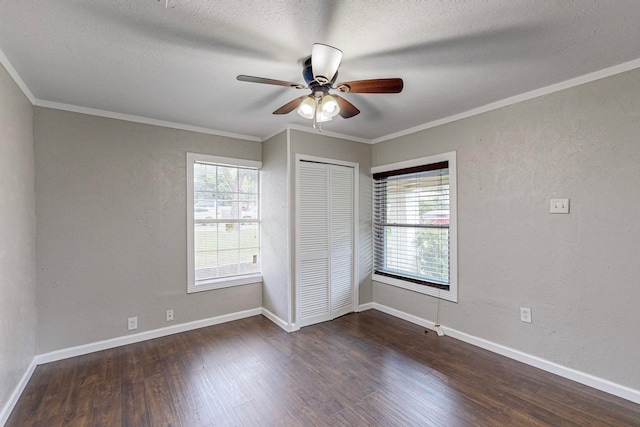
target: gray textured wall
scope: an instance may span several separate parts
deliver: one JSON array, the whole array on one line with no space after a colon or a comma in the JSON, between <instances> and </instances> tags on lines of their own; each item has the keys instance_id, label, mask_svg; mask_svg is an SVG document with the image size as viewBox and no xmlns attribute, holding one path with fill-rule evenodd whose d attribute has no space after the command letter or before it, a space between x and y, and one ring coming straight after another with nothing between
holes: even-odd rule
<instances>
[{"instance_id":1,"label":"gray textured wall","mask_svg":"<svg viewBox=\"0 0 640 427\"><path fill-rule=\"evenodd\" d=\"M640 190L640 69L378 144L373 147L373 166L453 150L457 150L458 190L459 303L441 302L440 321L443 325L636 389L640 389L640 349L637 332L640 321ZM436 316L436 299L374 282L374 301L431 320ZM549 215L549 198L570 198L570 215ZM519 306L532 308L533 324L520 323Z\"/></svg>"},{"instance_id":2,"label":"gray textured wall","mask_svg":"<svg viewBox=\"0 0 640 427\"><path fill-rule=\"evenodd\" d=\"M261 180L261 244L263 283L263 306L285 322L289 322L288 306L289 268L290 270L288 243L289 204L288 191L288 154L287 132L283 132L263 142Z\"/></svg>"},{"instance_id":3,"label":"gray textured wall","mask_svg":"<svg viewBox=\"0 0 640 427\"><path fill-rule=\"evenodd\" d=\"M36 259L38 270L38 336L38 354L130 334L127 330L127 317L138 316L138 332L254 308L262 307L261 284L254 284L186 295L186 155L187 151L261 161L260 143L97 117L43 108L35 108L35 141L37 218ZM174 308L175 321L171 324L165 322L165 309Z\"/></svg>"},{"instance_id":4,"label":"gray textured wall","mask_svg":"<svg viewBox=\"0 0 640 427\"><path fill-rule=\"evenodd\" d=\"M4 68L0 65L0 410L4 407L13 391L35 356L35 336L36 318L35 217L34 165L33 140L33 109L29 101L16 85Z\"/></svg>"},{"instance_id":5,"label":"gray textured wall","mask_svg":"<svg viewBox=\"0 0 640 427\"><path fill-rule=\"evenodd\" d=\"M372 258L371 244L372 228L372 182L370 173L371 165L371 145L326 136L321 134L291 130L291 150L290 157L292 172L290 186L291 200L295 201L295 154L302 154L357 163L359 164L359 217L358 224L359 230L358 253L359 275L358 279L359 293L359 304L372 302L371 268ZM292 204L291 230L295 230L295 203ZM295 252L295 233L291 233L291 247ZM295 314L295 294L293 300ZM291 277L295 277L295 270Z\"/></svg>"}]
</instances>

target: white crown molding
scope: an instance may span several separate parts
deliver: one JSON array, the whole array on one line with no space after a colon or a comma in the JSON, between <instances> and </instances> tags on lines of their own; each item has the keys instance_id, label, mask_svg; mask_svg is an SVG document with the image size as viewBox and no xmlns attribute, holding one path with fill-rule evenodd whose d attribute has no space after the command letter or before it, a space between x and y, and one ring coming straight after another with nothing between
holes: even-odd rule
<instances>
[{"instance_id":1,"label":"white crown molding","mask_svg":"<svg viewBox=\"0 0 640 427\"><path fill-rule=\"evenodd\" d=\"M329 131L325 130L317 130L310 126L304 126L296 124L290 124L286 127L290 130L294 130L314 134L347 140L360 143L371 144L373 140L348 135Z\"/></svg>"},{"instance_id":2,"label":"white crown molding","mask_svg":"<svg viewBox=\"0 0 640 427\"><path fill-rule=\"evenodd\" d=\"M268 140L281 133L285 132L289 129L289 125L284 125L286 126L281 127L270 133L266 136L261 138L262 142L264 142Z\"/></svg>"},{"instance_id":3,"label":"white crown molding","mask_svg":"<svg viewBox=\"0 0 640 427\"><path fill-rule=\"evenodd\" d=\"M457 114L446 117L377 138L371 139L352 136L324 130L320 131L312 128L294 124L290 124L271 133L264 137L258 137L251 135L240 134L178 123L125 114L39 99L34 96L12 65L4 53L0 49L0 62L33 105L62 110L158 126L259 142L263 142L285 130L295 130L322 135L368 144L375 144L404 136L508 106L608 77L635 69L640 68L640 58L590 73L558 83L507 98Z\"/></svg>"},{"instance_id":4,"label":"white crown molding","mask_svg":"<svg viewBox=\"0 0 640 427\"><path fill-rule=\"evenodd\" d=\"M343 139L361 143L370 144L373 142L368 139L364 138L356 137L348 135L324 130L321 131L313 128L297 124L289 124L279 128L277 130L268 134L262 138L263 142L283 132L293 130L325 136Z\"/></svg>"},{"instance_id":5,"label":"white crown molding","mask_svg":"<svg viewBox=\"0 0 640 427\"><path fill-rule=\"evenodd\" d=\"M68 104L36 99L35 105L37 106L72 112L138 123L170 128L232 138L252 141L261 142L261 138L250 135L239 134L207 128L183 124L161 120L103 110L96 109Z\"/></svg>"},{"instance_id":6,"label":"white crown molding","mask_svg":"<svg viewBox=\"0 0 640 427\"><path fill-rule=\"evenodd\" d=\"M28 98L32 105L35 105L36 99L25 83L21 78L6 56L2 50L0 50L0 64L2 64L14 81L24 94Z\"/></svg>"},{"instance_id":7,"label":"white crown molding","mask_svg":"<svg viewBox=\"0 0 640 427\"><path fill-rule=\"evenodd\" d=\"M574 87L597 80L632 70L640 67L640 59L636 59L631 61L564 81L488 104L457 114L433 121L401 131L377 138L373 139L371 143L375 144L381 142L397 138L442 125L466 118L539 97Z\"/></svg>"},{"instance_id":8,"label":"white crown molding","mask_svg":"<svg viewBox=\"0 0 640 427\"><path fill-rule=\"evenodd\" d=\"M640 404L640 390L636 390L629 387L576 370L520 351L509 347L505 346L447 327L443 325L442 329L445 335L509 358L565 378L636 403ZM434 322L373 302L372 308L429 329L434 329Z\"/></svg>"}]
</instances>

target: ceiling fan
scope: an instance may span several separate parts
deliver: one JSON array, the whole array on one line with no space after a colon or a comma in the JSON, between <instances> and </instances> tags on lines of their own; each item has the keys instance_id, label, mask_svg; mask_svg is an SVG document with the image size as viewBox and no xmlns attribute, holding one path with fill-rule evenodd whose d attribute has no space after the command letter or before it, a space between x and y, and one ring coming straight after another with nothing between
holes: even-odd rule
<instances>
[{"instance_id":1,"label":"ceiling fan","mask_svg":"<svg viewBox=\"0 0 640 427\"><path fill-rule=\"evenodd\" d=\"M311 89L311 94L299 97L291 101L274 111L273 114L287 114L296 109L299 115L308 119L312 119L314 128L319 123L331 120L338 115L346 119L356 115L361 112L351 103L339 95L331 95L329 90L336 90L343 93L400 93L403 88L403 80L399 78L391 78L359 80L335 84L342 57L342 51L334 47L325 44L315 43L312 48L311 56L305 59L303 66L303 75L306 85L297 83L266 78L243 75L238 75L237 80L247 82L284 86L299 89Z\"/></svg>"}]
</instances>

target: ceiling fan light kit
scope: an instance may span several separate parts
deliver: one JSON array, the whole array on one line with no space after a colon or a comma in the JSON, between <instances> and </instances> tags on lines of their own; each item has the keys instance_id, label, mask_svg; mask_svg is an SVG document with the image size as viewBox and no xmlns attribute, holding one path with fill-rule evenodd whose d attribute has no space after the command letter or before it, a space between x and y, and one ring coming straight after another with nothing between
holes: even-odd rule
<instances>
[{"instance_id":1,"label":"ceiling fan light kit","mask_svg":"<svg viewBox=\"0 0 640 427\"><path fill-rule=\"evenodd\" d=\"M331 118L335 117L339 113L340 109L338 104L334 97L328 94L323 96L321 102L321 109L322 113Z\"/></svg>"},{"instance_id":2,"label":"ceiling fan light kit","mask_svg":"<svg viewBox=\"0 0 640 427\"><path fill-rule=\"evenodd\" d=\"M312 96L307 96L301 103L296 112L302 117L308 119L313 119L313 116L316 110L316 99Z\"/></svg>"},{"instance_id":3,"label":"ceiling fan light kit","mask_svg":"<svg viewBox=\"0 0 640 427\"><path fill-rule=\"evenodd\" d=\"M346 119L361 113L352 103L337 95L330 95L329 90L336 90L342 93L356 93L381 94L400 93L403 88L403 80L399 78L392 78L361 80L339 83L334 86L343 55L341 50L325 44L316 43L312 47L312 54L304 61L303 72L303 78L308 85L266 78L243 75L238 75L236 80L248 82L284 86L297 89L311 89L311 94L293 100L274 111L273 114L287 114L294 110L303 118L313 120L313 128L318 123L329 121L338 115Z\"/></svg>"},{"instance_id":4,"label":"ceiling fan light kit","mask_svg":"<svg viewBox=\"0 0 640 427\"><path fill-rule=\"evenodd\" d=\"M316 114L315 121L315 123L319 123L326 122L332 120L332 117L330 117L324 114L322 111L318 111Z\"/></svg>"},{"instance_id":5,"label":"ceiling fan light kit","mask_svg":"<svg viewBox=\"0 0 640 427\"><path fill-rule=\"evenodd\" d=\"M323 44L316 43L312 47L311 61L314 79L320 84L323 85L331 82L333 78L336 74L342 59L342 51L334 47Z\"/></svg>"},{"instance_id":6,"label":"ceiling fan light kit","mask_svg":"<svg viewBox=\"0 0 640 427\"><path fill-rule=\"evenodd\" d=\"M310 119L314 120L314 128L316 123L320 123L332 120L340 111L338 103L334 97L328 94L323 95L323 92L319 91L314 94L307 97L302 101L297 109L297 113L302 117L306 119Z\"/></svg>"}]
</instances>

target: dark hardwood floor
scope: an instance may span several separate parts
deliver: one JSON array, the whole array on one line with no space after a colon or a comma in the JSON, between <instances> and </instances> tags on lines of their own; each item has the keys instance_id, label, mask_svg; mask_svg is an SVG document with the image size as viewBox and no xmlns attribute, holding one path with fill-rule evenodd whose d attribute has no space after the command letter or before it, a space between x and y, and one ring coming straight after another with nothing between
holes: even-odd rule
<instances>
[{"instance_id":1,"label":"dark hardwood floor","mask_svg":"<svg viewBox=\"0 0 640 427\"><path fill-rule=\"evenodd\" d=\"M7 426L165 426L324 425L517 426L542 425L612 426L640 425L640 406L447 337L438 337L433 332L426 334L423 328L374 310L368 310L288 334L265 318L259 316L42 365L37 368L8 421Z\"/></svg>"}]
</instances>

